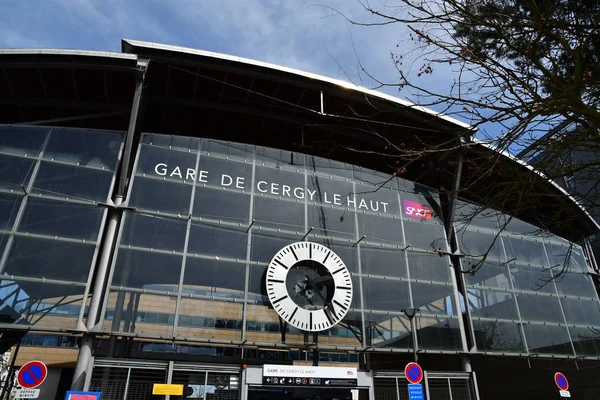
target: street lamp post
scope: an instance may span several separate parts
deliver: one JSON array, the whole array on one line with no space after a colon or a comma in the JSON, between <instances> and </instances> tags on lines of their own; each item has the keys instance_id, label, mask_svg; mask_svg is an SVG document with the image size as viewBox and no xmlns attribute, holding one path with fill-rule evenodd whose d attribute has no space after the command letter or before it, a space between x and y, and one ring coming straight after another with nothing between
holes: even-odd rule
<instances>
[{"instance_id":1,"label":"street lamp post","mask_svg":"<svg viewBox=\"0 0 600 400\"><path fill-rule=\"evenodd\" d=\"M415 318L416 314L420 311L419 308L406 308L401 310L409 320L411 324L411 329L413 346L413 350L414 362L416 363L418 362L417 347L416 323Z\"/></svg>"}]
</instances>

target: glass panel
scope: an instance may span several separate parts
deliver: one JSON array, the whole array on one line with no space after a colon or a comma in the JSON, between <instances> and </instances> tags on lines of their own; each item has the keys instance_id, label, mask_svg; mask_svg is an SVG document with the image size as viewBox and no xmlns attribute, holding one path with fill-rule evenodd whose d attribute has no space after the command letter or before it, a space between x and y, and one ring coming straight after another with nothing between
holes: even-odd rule
<instances>
[{"instance_id":1,"label":"glass panel","mask_svg":"<svg viewBox=\"0 0 600 400\"><path fill-rule=\"evenodd\" d=\"M180 273L183 256L146 251L130 250L121 247L118 252L112 283L113 288L121 286L151 290L177 292L180 279Z\"/></svg>"},{"instance_id":2,"label":"glass panel","mask_svg":"<svg viewBox=\"0 0 600 400\"><path fill-rule=\"evenodd\" d=\"M250 213L250 195L236 192L197 187L195 195L193 213L195 215L215 219L223 219L244 224L248 224Z\"/></svg>"},{"instance_id":3,"label":"glass panel","mask_svg":"<svg viewBox=\"0 0 600 400\"><path fill-rule=\"evenodd\" d=\"M184 396L175 396L171 395L170 399L176 400L183 399L204 399L205 393L208 393L212 389L205 385L206 372L194 371L182 371L174 370L172 377L172 384L180 384L184 385Z\"/></svg>"},{"instance_id":4,"label":"glass panel","mask_svg":"<svg viewBox=\"0 0 600 400\"><path fill-rule=\"evenodd\" d=\"M291 234L286 234L274 231L273 232L263 231L259 231L253 228L251 256L251 260L261 262L270 263L272 259L278 251L287 245L301 240L303 236Z\"/></svg>"},{"instance_id":5,"label":"glass panel","mask_svg":"<svg viewBox=\"0 0 600 400\"><path fill-rule=\"evenodd\" d=\"M312 190L309 194L305 189L305 175L301 172L291 172L280 169L257 166L255 173L255 193L267 196L275 197L279 197L291 200L304 200L306 198L310 199L315 195Z\"/></svg>"},{"instance_id":6,"label":"glass panel","mask_svg":"<svg viewBox=\"0 0 600 400\"><path fill-rule=\"evenodd\" d=\"M192 149L199 149L201 140L203 140L199 138L178 136L157 134L153 133L142 133L142 142L152 144L156 146L170 147L172 148L185 150Z\"/></svg>"},{"instance_id":7,"label":"glass panel","mask_svg":"<svg viewBox=\"0 0 600 400\"><path fill-rule=\"evenodd\" d=\"M399 217L390 218L386 217L381 217L368 213L358 213L359 228L359 236L366 236L365 241L373 243L380 240L388 242L392 244L400 245L404 244L404 240L402 230L402 223Z\"/></svg>"},{"instance_id":8,"label":"glass panel","mask_svg":"<svg viewBox=\"0 0 600 400\"><path fill-rule=\"evenodd\" d=\"M213 187L226 188L237 191L244 190L250 192L252 181L252 163L238 162L215 157L201 156L200 159L199 169L207 172L206 184Z\"/></svg>"},{"instance_id":9,"label":"glass panel","mask_svg":"<svg viewBox=\"0 0 600 400\"><path fill-rule=\"evenodd\" d=\"M338 233L343 233L354 236L355 228L355 213L345 209L323 205L308 205L308 226L314 228L316 233L322 235L335 235Z\"/></svg>"},{"instance_id":10,"label":"glass panel","mask_svg":"<svg viewBox=\"0 0 600 400\"><path fill-rule=\"evenodd\" d=\"M260 226L279 228L295 231L299 231L303 232L305 226L304 217L305 205L303 201L288 201L259 196L254 196L254 215L255 223Z\"/></svg>"},{"instance_id":11,"label":"glass panel","mask_svg":"<svg viewBox=\"0 0 600 400\"><path fill-rule=\"evenodd\" d=\"M584 274L567 272L554 279L559 293L563 295L570 295L597 299L598 295L593 282L591 276Z\"/></svg>"},{"instance_id":12,"label":"glass panel","mask_svg":"<svg viewBox=\"0 0 600 400\"><path fill-rule=\"evenodd\" d=\"M462 271L472 271L464 274L466 284L472 286L482 286L507 289L510 289L510 281L508 275L508 270L506 265L488 261L481 265L481 261L476 259L464 258L462 261Z\"/></svg>"},{"instance_id":13,"label":"glass panel","mask_svg":"<svg viewBox=\"0 0 600 400\"><path fill-rule=\"evenodd\" d=\"M404 220L404 231L406 236L405 241L408 246L409 243L412 247L429 250L441 250L445 251L447 248L444 229L441 225L410 220Z\"/></svg>"},{"instance_id":14,"label":"glass panel","mask_svg":"<svg viewBox=\"0 0 600 400\"><path fill-rule=\"evenodd\" d=\"M475 333L477 346L479 351L523 353L526 351L523 341L520 324L500 321L473 320L473 326Z\"/></svg>"},{"instance_id":15,"label":"glass panel","mask_svg":"<svg viewBox=\"0 0 600 400\"><path fill-rule=\"evenodd\" d=\"M279 166L287 167L288 169L296 167L304 169L303 167L304 163L304 155L283 150L257 146L255 159L257 164L262 164L270 166L281 167Z\"/></svg>"},{"instance_id":16,"label":"glass panel","mask_svg":"<svg viewBox=\"0 0 600 400\"><path fill-rule=\"evenodd\" d=\"M3 126L0 129L0 152L13 154L21 156L27 155L30 156L37 156L44 140L49 130L48 128L20 127Z\"/></svg>"},{"instance_id":17,"label":"glass panel","mask_svg":"<svg viewBox=\"0 0 600 400\"><path fill-rule=\"evenodd\" d=\"M192 185L158 180L139 177L135 177L128 204L133 207L147 209L179 213L186 215L190 212L189 207L191 199Z\"/></svg>"},{"instance_id":18,"label":"glass panel","mask_svg":"<svg viewBox=\"0 0 600 400\"><path fill-rule=\"evenodd\" d=\"M236 158L241 159L247 158L252 159L252 153L255 146L239 143L216 140L208 139L203 139L202 144L202 151L212 154L217 154L223 156L227 156Z\"/></svg>"},{"instance_id":19,"label":"glass panel","mask_svg":"<svg viewBox=\"0 0 600 400\"><path fill-rule=\"evenodd\" d=\"M190 184L194 181L203 182L208 182L206 174L196 171L197 153L193 152L174 150L161 147L143 144L140 148L137 164L136 176L145 175L149 177L181 183L185 181ZM198 148L192 148L193 151Z\"/></svg>"},{"instance_id":20,"label":"glass panel","mask_svg":"<svg viewBox=\"0 0 600 400\"><path fill-rule=\"evenodd\" d=\"M368 334L367 341L367 345L375 345L378 347L388 347L412 349L413 345L410 323L406 317L402 315L393 315L370 313L365 313L365 323Z\"/></svg>"},{"instance_id":21,"label":"glass panel","mask_svg":"<svg viewBox=\"0 0 600 400\"><path fill-rule=\"evenodd\" d=\"M0 230L11 230L15 219L21 204L23 196L18 194L12 194L0 192Z\"/></svg>"},{"instance_id":22,"label":"glass panel","mask_svg":"<svg viewBox=\"0 0 600 400\"><path fill-rule=\"evenodd\" d=\"M576 355L581 356L600 356L600 329L591 327L585 328L581 328L569 327L570 334L575 348Z\"/></svg>"},{"instance_id":23,"label":"glass panel","mask_svg":"<svg viewBox=\"0 0 600 400\"><path fill-rule=\"evenodd\" d=\"M486 254L488 255L488 259L504 260L504 253L502 248L500 236L478 231L463 230L458 232L457 236L459 241L459 245L462 253L475 257L480 257ZM509 259L515 256L513 255L509 255Z\"/></svg>"},{"instance_id":24,"label":"glass panel","mask_svg":"<svg viewBox=\"0 0 600 400\"><path fill-rule=\"evenodd\" d=\"M174 319L177 300L177 296L164 296L145 293L131 292L123 290L117 291L111 290L109 295L103 329L119 332L123 332L136 333L140 335L149 335L158 336L162 335L171 336L173 332Z\"/></svg>"},{"instance_id":25,"label":"glass panel","mask_svg":"<svg viewBox=\"0 0 600 400\"><path fill-rule=\"evenodd\" d=\"M136 213L126 212L123 229L121 235L120 242L122 246L127 245L152 249L171 250L181 252L183 251L186 231L187 227L187 220L160 216L156 215L147 215Z\"/></svg>"},{"instance_id":26,"label":"glass panel","mask_svg":"<svg viewBox=\"0 0 600 400\"><path fill-rule=\"evenodd\" d=\"M250 272L248 286L248 300L252 302L253 301L269 304L269 300L267 296L266 287L266 276L267 266L257 265L251 265L250 268Z\"/></svg>"},{"instance_id":27,"label":"glass panel","mask_svg":"<svg viewBox=\"0 0 600 400\"><path fill-rule=\"evenodd\" d=\"M424 280L442 282L451 282L450 272L451 273L450 259L446 256L441 257L437 254L407 251L408 263L409 266L410 278Z\"/></svg>"},{"instance_id":28,"label":"glass panel","mask_svg":"<svg viewBox=\"0 0 600 400\"><path fill-rule=\"evenodd\" d=\"M458 319L451 319L417 316L416 318L417 332L417 340L420 348L431 350L456 350L462 348L461 337Z\"/></svg>"},{"instance_id":29,"label":"glass panel","mask_svg":"<svg viewBox=\"0 0 600 400\"><path fill-rule=\"evenodd\" d=\"M41 239L19 236L15 236L13 244L4 270L5 274L29 277L34 277L79 282L87 282L90 267L95 248L93 244L65 242L57 240Z\"/></svg>"},{"instance_id":30,"label":"glass panel","mask_svg":"<svg viewBox=\"0 0 600 400\"><path fill-rule=\"evenodd\" d=\"M26 282L7 280L1 280L0 297L5 305L0 311L0 320L4 323L22 324L60 328L76 328L79 314L81 309L85 286L52 284L45 282Z\"/></svg>"},{"instance_id":31,"label":"glass panel","mask_svg":"<svg viewBox=\"0 0 600 400\"><path fill-rule=\"evenodd\" d=\"M352 178L352 166L338 161L312 156L307 156L307 165L311 173L317 173L321 175L348 178Z\"/></svg>"},{"instance_id":32,"label":"glass panel","mask_svg":"<svg viewBox=\"0 0 600 400\"><path fill-rule=\"evenodd\" d=\"M209 388L206 397L208 399L213 397L207 395L214 389L215 398L219 400L237 400L239 397L239 374L233 374L217 373L210 371L212 372L208 372L208 379L207 383Z\"/></svg>"},{"instance_id":33,"label":"glass panel","mask_svg":"<svg viewBox=\"0 0 600 400\"><path fill-rule=\"evenodd\" d=\"M251 341L268 342L284 342L290 344L304 344L304 336L302 332L290 325L282 321L274 311L269 303L263 304L248 304L246 314L247 322L247 328L246 339ZM281 333L285 329L285 335Z\"/></svg>"},{"instance_id":34,"label":"glass panel","mask_svg":"<svg viewBox=\"0 0 600 400\"><path fill-rule=\"evenodd\" d=\"M544 295L517 294L517 299L522 320L546 322L565 323L560 306L558 298Z\"/></svg>"},{"instance_id":35,"label":"glass panel","mask_svg":"<svg viewBox=\"0 0 600 400\"><path fill-rule=\"evenodd\" d=\"M99 231L105 209L102 207L50 200L30 197L19 225L19 232L32 233L47 235L82 239L96 241L99 234Z\"/></svg>"},{"instance_id":36,"label":"glass panel","mask_svg":"<svg viewBox=\"0 0 600 400\"><path fill-rule=\"evenodd\" d=\"M543 245L542 243L535 240L527 240L516 237L508 237L504 236L503 238L506 249L506 255L509 260L516 258L518 263L529 263L537 265L548 265Z\"/></svg>"},{"instance_id":37,"label":"glass panel","mask_svg":"<svg viewBox=\"0 0 600 400\"><path fill-rule=\"evenodd\" d=\"M18 157L0 154L0 187L17 191L22 191L22 187L27 187L30 176L33 169L34 160Z\"/></svg>"},{"instance_id":38,"label":"glass panel","mask_svg":"<svg viewBox=\"0 0 600 400\"><path fill-rule=\"evenodd\" d=\"M404 192L400 192L401 203L402 207L402 216L412 221L418 221L428 223L442 224L443 222L439 214L440 210L438 206L439 202L437 194L433 192L428 188L415 184L415 193ZM406 235L408 236L408 231L406 231Z\"/></svg>"},{"instance_id":39,"label":"glass panel","mask_svg":"<svg viewBox=\"0 0 600 400\"><path fill-rule=\"evenodd\" d=\"M86 130L53 128L51 132L49 140L43 155L44 159L51 159L69 162L84 166L91 166L110 170L114 169L124 136L122 132L108 131Z\"/></svg>"},{"instance_id":40,"label":"glass panel","mask_svg":"<svg viewBox=\"0 0 600 400\"><path fill-rule=\"evenodd\" d=\"M363 274L368 274L393 277L407 277L407 272L404 253L399 250L393 250L361 246L361 269Z\"/></svg>"},{"instance_id":41,"label":"glass panel","mask_svg":"<svg viewBox=\"0 0 600 400\"><path fill-rule=\"evenodd\" d=\"M247 246L248 236L247 229L225 225L205 224L192 222L187 253L226 257L234 259L246 260Z\"/></svg>"},{"instance_id":42,"label":"glass panel","mask_svg":"<svg viewBox=\"0 0 600 400\"><path fill-rule=\"evenodd\" d=\"M421 309L421 314L440 314L451 315L456 314L453 300L454 292L453 287L449 285L440 285L425 283L410 282L410 287L412 291L413 302L413 306Z\"/></svg>"},{"instance_id":43,"label":"glass panel","mask_svg":"<svg viewBox=\"0 0 600 400\"><path fill-rule=\"evenodd\" d=\"M567 245L549 244L545 245L550 261L550 266L556 267L560 270L567 268L568 269L583 271L587 271L587 265L580 249L577 245L573 244L572 246Z\"/></svg>"},{"instance_id":44,"label":"glass panel","mask_svg":"<svg viewBox=\"0 0 600 400\"><path fill-rule=\"evenodd\" d=\"M354 178L357 183L372 186L381 187L385 187L397 191L398 187L398 183L399 179L395 178L391 178L391 175L376 171L371 170L358 166L353 166L354 172Z\"/></svg>"},{"instance_id":45,"label":"glass panel","mask_svg":"<svg viewBox=\"0 0 600 400\"><path fill-rule=\"evenodd\" d=\"M359 200L356 205L358 212L375 213L383 216L394 217L400 217L400 210L398 192L385 187L378 187L356 184L354 191ZM364 207L362 200L365 202L367 207Z\"/></svg>"},{"instance_id":46,"label":"glass panel","mask_svg":"<svg viewBox=\"0 0 600 400\"><path fill-rule=\"evenodd\" d=\"M227 298L234 298L243 299L245 283L246 265L241 263L234 263L221 261L187 257L183 283L183 293L188 294L211 296L217 296Z\"/></svg>"},{"instance_id":47,"label":"glass panel","mask_svg":"<svg viewBox=\"0 0 600 400\"><path fill-rule=\"evenodd\" d=\"M560 298L567 322L567 323L572 324L592 326L596 326L600 327L600 302L578 299Z\"/></svg>"},{"instance_id":48,"label":"glass panel","mask_svg":"<svg viewBox=\"0 0 600 400\"><path fill-rule=\"evenodd\" d=\"M551 293L556 294L556 291L551 270L533 267L526 267L514 265L511 265L510 268L513 279L514 287L517 290L533 291L545 293Z\"/></svg>"},{"instance_id":49,"label":"glass panel","mask_svg":"<svg viewBox=\"0 0 600 400\"><path fill-rule=\"evenodd\" d=\"M363 276L362 281L364 297L364 308L369 310L390 311L394 311L399 312L403 309L411 306L409 296L408 286L407 282L374 278L368 278Z\"/></svg>"},{"instance_id":50,"label":"glass panel","mask_svg":"<svg viewBox=\"0 0 600 400\"><path fill-rule=\"evenodd\" d=\"M518 312L516 306L513 293L503 292L480 289L468 289L468 301L472 317L493 318L498 318L512 320L519 320Z\"/></svg>"},{"instance_id":51,"label":"glass panel","mask_svg":"<svg viewBox=\"0 0 600 400\"><path fill-rule=\"evenodd\" d=\"M531 324L524 324L524 330L529 351L529 353L551 354L572 355L573 353L573 349L568 334L567 328L563 327Z\"/></svg>"},{"instance_id":52,"label":"glass panel","mask_svg":"<svg viewBox=\"0 0 600 400\"><path fill-rule=\"evenodd\" d=\"M243 305L239 303L211 300L206 300L186 298L182 297L180 304L180 316L191 317L195 324L192 326L178 326L178 335L190 337L217 337L221 340L239 340L242 336L242 311Z\"/></svg>"},{"instance_id":53,"label":"glass panel","mask_svg":"<svg viewBox=\"0 0 600 400\"><path fill-rule=\"evenodd\" d=\"M103 202L107 200L111 184L113 173L109 171L94 170L48 162L41 162L40 168L37 175L34 186L35 191L44 194L56 194L90 200Z\"/></svg>"}]
</instances>

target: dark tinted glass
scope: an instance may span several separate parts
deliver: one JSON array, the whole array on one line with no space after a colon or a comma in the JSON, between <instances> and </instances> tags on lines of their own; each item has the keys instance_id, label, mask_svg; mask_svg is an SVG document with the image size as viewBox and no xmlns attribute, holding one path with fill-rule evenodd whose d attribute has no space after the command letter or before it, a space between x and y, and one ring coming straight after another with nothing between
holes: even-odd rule
<instances>
[{"instance_id":1,"label":"dark tinted glass","mask_svg":"<svg viewBox=\"0 0 600 400\"><path fill-rule=\"evenodd\" d=\"M0 152L22 156L26 155L31 156L37 156L44 140L49 132L49 128L20 127L2 126L0 129Z\"/></svg>"},{"instance_id":2,"label":"dark tinted glass","mask_svg":"<svg viewBox=\"0 0 600 400\"><path fill-rule=\"evenodd\" d=\"M530 353L572 355L573 353L573 349L568 334L567 327L533 324L524 324L524 328L528 349Z\"/></svg>"},{"instance_id":3,"label":"dark tinted glass","mask_svg":"<svg viewBox=\"0 0 600 400\"><path fill-rule=\"evenodd\" d=\"M143 144L140 148L137 164L136 175L144 175L149 177L181 182L186 180L189 184L195 181L201 182L205 180L204 175L196 171L196 165L198 158L197 153L166 148L162 147Z\"/></svg>"},{"instance_id":4,"label":"dark tinted glass","mask_svg":"<svg viewBox=\"0 0 600 400\"><path fill-rule=\"evenodd\" d=\"M504 292L480 289L468 289L468 298L472 317L489 318L496 318L512 320L519 320L517 308L513 294Z\"/></svg>"},{"instance_id":5,"label":"dark tinted glass","mask_svg":"<svg viewBox=\"0 0 600 400\"><path fill-rule=\"evenodd\" d=\"M50 200L39 198L29 197L23 216L19 225L19 232L40 234L54 236L83 239L93 241L97 240L102 219L105 209L97 206Z\"/></svg>"},{"instance_id":6,"label":"dark tinted glass","mask_svg":"<svg viewBox=\"0 0 600 400\"><path fill-rule=\"evenodd\" d=\"M309 227L313 227L316 233L322 235L335 235L340 233L354 236L354 233L356 229L355 220L356 213L341 208L337 208L327 205L308 205L308 223Z\"/></svg>"},{"instance_id":7,"label":"dark tinted glass","mask_svg":"<svg viewBox=\"0 0 600 400\"><path fill-rule=\"evenodd\" d=\"M33 168L34 160L10 155L0 154L0 187L17 191L21 191L22 187L27 187Z\"/></svg>"},{"instance_id":8,"label":"dark tinted glass","mask_svg":"<svg viewBox=\"0 0 600 400\"><path fill-rule=\"evenodd\" d=\"M82 199L105 202L109 195L113 173L109 171L96 170L42 161L34 185L35 191L44 194L49 194L62 195Z\"/></svg>"},{"instance_id":9,"label":"dark tinted glass","mask_svg":"<svg viewBox=\"0 0 600 400\"><path fill-rule=\"evenodd\" d=\"M382 217L369 213L358 213L359 228L359 236L366 236L365 241L384 241L390 244L400 245L404 244L402 228L402 220L398 217Z\"/></svg>"},{"instance_id":10,"label":"dark tinted glass","mask_svg":"<svg viewBox=\"0 0 600 400\"><path fill-rule=\"evenodd\" d=\"M91 166L110 170L114 169L123 138L123 134L119 132L88 130L80 130L53 128L44 153L44 158L64 161L77 164L83 166Z\"/></svg>"},{"instance_id":11,"label":"dark tinted glass","mask_svg":"<svg viewBox=\"0 0 600 400\"><path fill-rule=\"evenodd\" d=\"M213 259L204 259L191 257L187 257L183 285L184 285L183 292L198 295L214 296L218 292L221 296L241 298L244 290L246 270L246 265L241 263L226 262Z\"/></svg>"},{"instance_id":12,"label":"dark tinted glass","mask_svg":"<svg viewBox=\"0 0 600 400\"><path fill-rule=\"evenodd\" d=\"M437 254L428 253L414 252L407 250L408 265L411 279L419 279L431 281L446 282L450 282L450 272L451 274L450 259L446 256L441 256Z\"/></svg>"},{"instance_id":13,"label":"dark tinted glass","mask_svg":"<svg viewBox=\"0 0 600 400\"><path fill-rule=\"evenodd\" d=\"M577 296L581 297L598 299L598 295L593 282L591 276L579 273L566 273L563 271L555 280L556 285L560 294L565 295ZM555 270L555 274L562 272Z\"/></svg>"},{"instance_id":14,"label":"dark tinted glass","mask_svg":"<svg viewBox=\"0 0 600 400\"><path fill-rule=\"evenodd\" d=\"M518 294L517 299L521 316L523 320L545 322L565 323L560 306L558 297L554 296L554 297L543 295Z\"/></svg>"},{"instance_id":15,"label":"dark tinted glass","mask_svg":"<svg viewBox=\"0 0 600 400\"><path fill-rule=\"evenodd\" d=\"M269 263L278 251L287 245L301 240L303 236L297 235L285 234L277 232L270 232L253 230L251 256L251 260Z\"/></svg>"},{"instance_id":16,"label":"dark tinted glass","mask_svg":"<svg viewBox=\"0 0 600 400\"><path fill-rule=\"evenodd\" d=\"M576 355L600 356L600 329L589 327L584 328L574 327L569 327L569 331L575 348Z\"/></svg>"},{"instance_id":17,"label":"dark tinted glass","mask_svg":"<svg viewBox=\"0 0 600 400\"><path fill-rule=\"evenodd\" d=\"M258 225L296 231L304 231L305 224L304 219L305 204L301 201L287 201L265 197L254 196L254 218Z\"/></svg>"},{"instance_id":18,"label":"dark tinted glass","mask_svg":"<svg viewBox=\"0 0 600 400\"><path fill-rule=\"evenodd\" d=\"M414 307L421 308L421 315L430 313L451 315L456 314L456 310L453 299L454 291L452 286L448 285L439 285L426 283L410 282L410 287L412 292L412 296Z\"/></svg>"},{"instance_id":19,"label":"dark tinted glass","mask_svg":"<svg viewBox=\"0 0 600 400\"><path fill-rule=\"evenodd\" d=\"M432 250L446 250L445 232L441 225L424 222L424 220L411 220L404 220L404 231L406 236L405 241L407 245L409 244L413 247L421 249Z\"/></svg>"},{"instance_id":20,"label":"dark tinted glass","mask_svg":"<svg viewBox=\"0 0 600 400\"><path fill-rule=\"evenodd\" d=\"M191 227L187 253L191 253L245 260L247 252L247 246L248 236L247 229L225 225L205 224L193 222Z\"/></svg>"},{"instance_id":21,"label":"dark tinted glass","mask_svg":"<svg viewBox=\"0 0 600 400\"><path fill-rule=\"evenodd\" d=\"M430 318L422 316L416 316L417 330L417 338L420 348L435 350L454 350L462 348L459 321L456 319L448 319Z\"/></svg>"},{"instance_id":22,"label":"dark tinted glass","mask_svg":"<svg viewBox=\"0 0 600 400\"><path fill-rule=\"evenodd\" d=\"M393 277L407 277L406 263L404 253L403 251L397 250L393 250L361 246L361 270L363 274L368 274Z\"/></svg>"},{"instance_id":23,"label":"dark tinted glass","mask_svg":"<svg viewBox=\"0 0 600 400\"><path fill-rule=\"evenodd\" d=\"M464 258L461 260L462 270L466 272L464 275L465 281L469 286L481 286L506 289L510 288L510 281L506 264L499 264L501 263L487 261L481 264L481 260L477 259Z\"/></svg>"},{"instance_id":24,"label":"dark tinted glass","mask_svg":"<svg viewBox=\"0 0 600 400\"><path fill-rule=\"evenodd\" d=\"M197 187L195 195L193 215L213 219L224 219L233 222L240 222L248 225L250 214L250 195L237 192L213 189Z\"/></svg>"},{"instance_id":25,"label":"dark tinted glass","mask_svg":"<svg viewBox=\"0 0 600 400\"><path fill-rule=\"evenodd\" d=\"M460 248L463 253L473 257L481 257L485 255L491 260L505 260L504 253L502 246L502 241L500 236L496 234L480 231L462 230L457 233ZM509 258L515 257L514 254L513 256L509 256Z\"/></svg>"},{"instance_id":26,"label":"dark tinted glass","mask_svg":"<svg viewBox=\"0 0 600 400\"><path fill-rule=\"evenodd\" d=\"M180 276L182 257L177 255L165 254L147 251L130 250L122 248L118 251L112 282L112 287L118 287L120 286L152 290L176 292L180 280Z\"/></svg>"},{"instance_id":27,"label":"dark tinted glass","mask_svg":"<svg viewBox=\"0 0 600 400\"><path fill-rule=\"evenodd\" d=\"M384 313L375 313L365 312L365 321L368 336L367 343L372 344L376 344L380 346L412 349L412 335L410 329L410 323L406 317L402 315L388 315Z\"/></svg>"},{"instance_id":28,"label":"dark tinted glass","mask_svg":"<svg viewBox=\"0 0 600 400\"><path fill-rule=\"evenodd\" d=\"M93 244L74 243L48 239L39 239L20 236L15 236L14 240L4 272L10 275L33 277L80 282L87 282L90 266L95 248Z\"/></svg>"},{"instance_id":29,"label":"dark tinted glass","mask_svg":"<svg viewBox=\"0 0 600 400\"><path fill-rule=\"evenodd\" d=\"M571 324L591 326L600 326L600 302L586 300L567 298L561 298L560 301L564 311L567 323Z\"/></svg>"},{"instance_id":30,"label":"dark tinted glass","mask_svg":"<svg viewBox=\"0 0 600 400\"><path fill-rule=\"evenodd\" d=\"M16 194L6 193L0 192L0 230L11 230L12 226L21 204L23 197L22 195Z\"/></svg>"},{"instance_id":31,"label":"dark tinted glass","mask_svg":"<svg viewBox=\"0 0 600 400\"><path fill-rule=\"evenodd\" d=\"M189 214L190 208L189 209L192 190L192 185L173 182L162 181L148 178L136 177L132 189L129 199L129 205L138 208L179 213L186 215Z\"/></svg>"},{"instance_id":32,"label":"dark tinted glass","mask_svg":"<svg viewBox=\"0 0 600 400\"><path fill-rule=\"evenodd\" d=\"M523 341L520 324L516 323L499 321L474 320L473 323L478 351L500 352L522 353L526 351Z\"/></svg>"},{"instance_id":33,"label":"dark tinted glass","mask_svg":"<svg viewBox=\"0 0 600 400\"><path fill-rule=\"evenodd\" d=\"M368 278L363 276L362 283L364 298L364 308L369 310L390 311L401 312L401 310L410 306L410 302L407 282L401 281L380 279L376 278Z\"/></svg>"},{"instance_id":34,"label":"dark tinted glass","mask_svg":"<svg viewBox=\"0 0 600 400\"><path fill-rule=\"evenodd\" d=\"M184 243L187 225L187 220L153 215L147 215L128 212L126 215L121 236L121 245L129 245L151 249L172 250L180 252L184 250Z\"/></svg>"}]
</instances>

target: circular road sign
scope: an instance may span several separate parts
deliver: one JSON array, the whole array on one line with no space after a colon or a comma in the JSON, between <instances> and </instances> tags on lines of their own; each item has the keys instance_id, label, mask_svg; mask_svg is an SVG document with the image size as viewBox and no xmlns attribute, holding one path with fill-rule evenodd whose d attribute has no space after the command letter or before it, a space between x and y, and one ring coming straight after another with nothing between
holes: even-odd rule
<instances>
[{"instance_id":1,"label":"circular road sign","mask_svg":"<svg viewBox=\"0 0 600 400\"><path fill-rule=\"evenodd\" d=\"M554 376L554 380L557 386L560 390L567 391L569 387L569 384L567 379L565 375L560 372L556 372Z\"/></svg>"},{"instance_id":2,"label":"circular road sign","mask_svg":"<svg viewBox=\"0 0 600 400\"><path fill-rule=\"evenodd\" d=\"M45 364L39 361L30 361L23 365L19 370L17 376L17 380L19 385L24 388L29 389L35 388L43 383L47 376L47 368Z\"/></svg>"},{"instance_id":3,"label":"circular road sign","mask_svg":"<svg viewBox=\"0 0 600 400\"><path fill-rule=\"evenodd\" d=\"M408 381L413 384L417 384L420 383L423 377L423 371L421 367L416 363L414 362L410 362L412 363L407 364L405 368L405 376Z\"/></svg>"}]
</instances>

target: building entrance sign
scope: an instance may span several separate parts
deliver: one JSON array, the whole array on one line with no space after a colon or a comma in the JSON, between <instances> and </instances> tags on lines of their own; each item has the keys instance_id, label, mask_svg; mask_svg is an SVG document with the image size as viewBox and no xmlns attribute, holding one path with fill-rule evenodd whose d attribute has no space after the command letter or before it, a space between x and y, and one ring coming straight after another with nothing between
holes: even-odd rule
<instances>
[{"instance_id":1,"label":"building entrance sign","mask_svg":"<svg viewBox=\"0 0 600 400\"><path fill-rule=\"evenodd\" d=\"M267 270L266 283L267 294L271 303L277 312L285 321L301 330L315 332L329 329L341 321L348 311L351 305L353 290L350 273L341 258L325 246L310 242L298 242L289 245L280 250L272 259Z\"/></svg>"},{"instance_id":2,"label":"building entrance sign","mask_svg":"<svg viewBox=\"0 0 600 400\"><path fill-rule=\"evenodd\" d=\"M345 387L350 387L357 386L358 378L358 372L356 368L334 367L311 367L284 365L271 365L265 364L263 367L263 385L272 386L300 386Z\"/></svg>"},{"instance_id":3,"label":"building entrance sign","mask_svg":"<svg viewBox=\"0 0 600 400\"><path fill-rule=\"evenodd\" d=\"M326 204L355 208L359 210L387 213L391 211L390 203L378 200L367 200L351 193L336 193L324 191L319 194L314 190L307 188L289 185L284 182L274 182L263 180L258 180L255 184L255 190L260 193L291 198L300 200L317 201L319 196L321 201ZM197 181L201 183L223 187L244 190L249 189L252 184L247 182L245 177L238 176L203 170L196 170L192 168L178 166L174 166L164 163L159 163L155 165L153 172L159 176L186 180L187 181Z\"/></svg>"}]
</instances>

